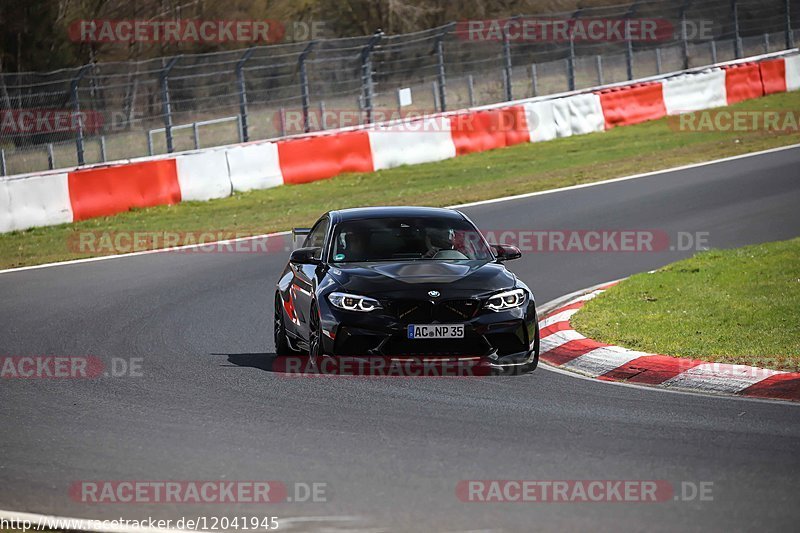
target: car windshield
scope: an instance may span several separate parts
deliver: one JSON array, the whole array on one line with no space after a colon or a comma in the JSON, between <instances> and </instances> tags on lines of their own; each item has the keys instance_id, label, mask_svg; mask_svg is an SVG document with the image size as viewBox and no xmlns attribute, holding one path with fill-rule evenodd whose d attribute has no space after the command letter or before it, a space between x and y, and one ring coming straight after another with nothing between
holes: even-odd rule
<instances>
[{"instance_id":1,"label":"car windshield","mask_svg":"<svg viewBox=\"0 0 800 533\"><path fill-rule=\"evenodd\" d=\"M449 218L419 217L417 218L386 218L346 221L337 225L332 246L331 260L338 263L348 262L412 261L417 260L493 260L493 255L477 229L467 221Z\"/></svg>"}]
</instances>

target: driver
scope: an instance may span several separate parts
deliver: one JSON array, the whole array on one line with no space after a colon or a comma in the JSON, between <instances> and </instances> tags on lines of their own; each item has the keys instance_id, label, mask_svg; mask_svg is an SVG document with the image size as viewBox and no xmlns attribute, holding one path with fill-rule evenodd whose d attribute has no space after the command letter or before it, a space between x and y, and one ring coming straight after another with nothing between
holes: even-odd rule
<instances>
[{"instance_id":1,"label":"driver","mask_svg":"<svg viewBox=\"0 0 800 533\"><path fill-rule=\"evenodd\" d=\"M368 258L369 248L369 234L365 232L350 232L345 234L345 252L348 261L354 262L363 261Z\"/></svg>"},{"instance_id":2,"label":"driver","mask_svg":"<svg viewBox=\"0 0 800 533\"><path fill-rule=\"evenodd\" d=\"M424 259L430 259L435 257L437 253L443 250L454 250L454 233L452 229L436 228L429 228L426 232L425 238L427 250L422 257Z\"/></svg>"}]
</instances>

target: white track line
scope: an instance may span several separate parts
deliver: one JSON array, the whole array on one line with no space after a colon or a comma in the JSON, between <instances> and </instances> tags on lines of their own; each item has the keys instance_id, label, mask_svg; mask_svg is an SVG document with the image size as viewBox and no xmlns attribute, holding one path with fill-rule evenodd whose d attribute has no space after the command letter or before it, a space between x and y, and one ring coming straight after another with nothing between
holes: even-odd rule
<instances>
[{"instance_id":1,"label":"white track line","mask_svg":"<svg viewBox=\"0 0 800 533\"><path fill-rule=\"evenodd\" d=\"M532 197L557 193L585 188L610 184L625 181L649 177L657 175L683 171L723 163L734 161L746 158L759 156L792 149L800 148L800 144L796 144L786 146L719 159L660 170L601 181L570 186L566 187L511 196L456 205L450 208L457 208L470 207L500 202L510 201Z\"/></svg>"},{"instance_id":2,"label":"white track line","mask_svg":"<svg viewBox=\"0 0 800 533\"><path fill-rule=\"evenodd\" d=\"M788 146L781 147L704 162L628 176L601 181L505 197L451 206L450 208L457 209L510 201L538 196L554 194L591 187L601 186L619 182L644 178L729 162L751 157L755 157L793 149L800 148L800 143ZM225 244L290 234L290 230L216 242L211 242L195 245L189 245L172 248L152 250L122 254L88 258L36 265L0 270L0 274L10 273L61 266L139 256L157 253L166 253L173 251L189 250L221 243Z\"/></svg>"}]
</instances>

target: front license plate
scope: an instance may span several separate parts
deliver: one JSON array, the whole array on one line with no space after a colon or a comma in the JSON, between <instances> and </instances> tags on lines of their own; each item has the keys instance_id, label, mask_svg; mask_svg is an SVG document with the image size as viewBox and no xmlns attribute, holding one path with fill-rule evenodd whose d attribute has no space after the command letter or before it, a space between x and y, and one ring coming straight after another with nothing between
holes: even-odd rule
<instances>
[{"instance_id":1,"label":"front license plate","mask_svg":"<svg viewBox=\"0 0 800 533\"><path fill-rule=\"evenodd\" d=\"M464 325L412 325L408 325L408 339L459 339L464 337Z\"/></svg>"}]
</instances>

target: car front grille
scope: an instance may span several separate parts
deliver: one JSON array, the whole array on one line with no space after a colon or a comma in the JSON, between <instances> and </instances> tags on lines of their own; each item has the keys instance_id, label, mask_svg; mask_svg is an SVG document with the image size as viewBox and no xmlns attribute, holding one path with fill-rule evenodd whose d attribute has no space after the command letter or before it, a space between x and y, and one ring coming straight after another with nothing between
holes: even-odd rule
<instances>
[{"instance_id":1,"label":"car front grille","mask_svg":"<svg viewBox=\"0 0 800 533\"><path fill-rule=\"evenodd\" d=\"M469 320L476 315L480 307L480 301L476 299L452 299L439 302L433 302L422 300L398 300L387 303L387 308L398 321L405 324L445 323L452 322L457 323Z\"/></svg>"}]
</instances>

